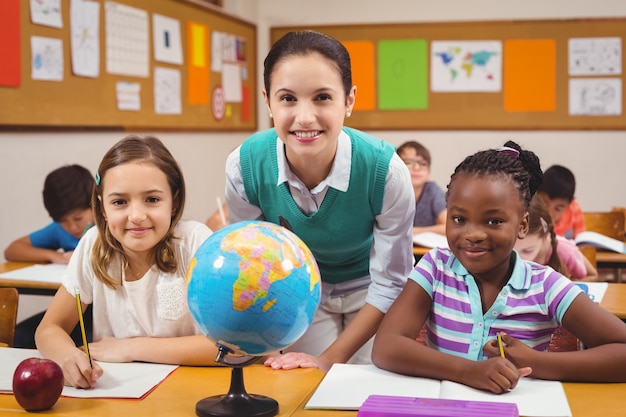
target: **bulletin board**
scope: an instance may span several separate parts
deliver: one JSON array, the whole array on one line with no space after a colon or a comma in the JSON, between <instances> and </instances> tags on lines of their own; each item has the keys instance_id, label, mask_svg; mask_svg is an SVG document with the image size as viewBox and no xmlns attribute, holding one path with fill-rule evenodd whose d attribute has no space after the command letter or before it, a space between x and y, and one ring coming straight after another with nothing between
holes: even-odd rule
<instances>
[{"instance_id":1,"label":"bulletin board","mask_svg":"<svg viewBox=\"0 0 626 417\"><path fill-rule=\"evenodd\" d=\"M44 8L53 3L45 1L2 0L0 8L0 51L5 69L0 71L0 130L56 129L121 130L242 131L256 130L257 125L256 25L224 13L217 7L204 0L120 0L60 1L60 8L30 10L34 2ZM50 22L40 23L41 19L52 19L54 13L63 27L49 26Z\"/></svg>"},{"instance_id":2,"label":"bulletin board","mask_svg":"<svg viewBox=\"0 0 626 417\"><path fill-rule=\"evenodd\" d=\"M625 63L623 50L626 37L626 19L592 19L587 20L543 20L340 25L304 27L271 27L272 43L289 31L311 29L330 35L344 43L351 55L353 82L357 87L356 106L346 125L371 130L415 129L476 130L626 130L626 117L623 101Z\"/></svg>"}]
</instances>

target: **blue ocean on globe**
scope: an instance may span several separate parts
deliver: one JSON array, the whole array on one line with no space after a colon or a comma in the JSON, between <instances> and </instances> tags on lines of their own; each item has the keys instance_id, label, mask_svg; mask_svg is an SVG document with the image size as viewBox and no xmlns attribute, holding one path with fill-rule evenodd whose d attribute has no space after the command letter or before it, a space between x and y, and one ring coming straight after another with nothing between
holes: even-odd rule
<instances>
[{"instance_id":1,"label":"blue ocean on globe","mask_svg":"<svg viewBox=\"0 0 626 417\"><path fill-rule=\"evenodd\" d=\"M243 221L225 227L212 234L198 249L189 267L187 276L188 303L193 318L204 334L214 342L227 346L238 354L260 356L274 353L287 347L299 339L309 327L320 301L321 289L321 278L317 264L309 248L295 234L283 227L265 221Z\"/></svg>"}]
</instances>

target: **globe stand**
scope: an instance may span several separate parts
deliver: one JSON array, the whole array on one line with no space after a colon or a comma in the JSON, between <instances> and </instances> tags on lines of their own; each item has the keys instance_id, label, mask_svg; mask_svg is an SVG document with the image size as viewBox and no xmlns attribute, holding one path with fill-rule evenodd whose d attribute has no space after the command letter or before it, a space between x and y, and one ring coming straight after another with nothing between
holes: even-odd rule
<instances>
[{"instance_id":1,"label":"globe stand","mask_svg":"<svg viewBox=\"0 0 626 417\"><path fill-rule=\"evenodd\" d=\"M230 353L234 353L233 350L217 342L218 352L215 362L232 367L230 388L228 394L208 397L197 402L196 407L196 414L201 417L270 417L275 416L278 412L278 402L271 398L265 396L247 393L244 385L242 368L259 359L256 357L245 357L236 361L227 361L226 356Z\"/></svg>"}]
</instances>

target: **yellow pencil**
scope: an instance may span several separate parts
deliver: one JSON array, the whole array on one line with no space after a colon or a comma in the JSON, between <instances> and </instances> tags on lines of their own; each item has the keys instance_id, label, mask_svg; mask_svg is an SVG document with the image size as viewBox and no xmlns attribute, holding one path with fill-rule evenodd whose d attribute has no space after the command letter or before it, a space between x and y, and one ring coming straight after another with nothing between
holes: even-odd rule
<instances>
[{"instance_id":1,"label":"yellow pencil","mask_svg":"<svg viewBox=\"0 0 626 417\"><path fill-rule=\"evenodd\" d=\"M497 340L501 357L505 358L505 356L503 344L501 335L498 332L497 336Z\"/></svg>"},{"instance_id":2,"label":"yellow pencil","mask_svg":"<svg viewBox=\"0 0 626 417\"><path fill-rule=\"evenodd\" d=\"M88 357L89 358L90 366L92 366L92 362L90 354L89 349L86 332L84 322L82 307L82 304L80 298L80 293L78 288L75 289L75 294L77 306L79 322L83 343L84 350Z\"/></svg>"}]
</instances>

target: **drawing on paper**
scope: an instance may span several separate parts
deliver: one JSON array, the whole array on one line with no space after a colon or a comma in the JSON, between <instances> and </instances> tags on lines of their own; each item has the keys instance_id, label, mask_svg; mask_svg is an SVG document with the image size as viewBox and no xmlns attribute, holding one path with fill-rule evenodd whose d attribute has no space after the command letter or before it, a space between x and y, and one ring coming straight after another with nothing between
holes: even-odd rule
<instances>
[{"instance_id":1,"label":"drawing on paper","mask_svg":"<svg viewBox=\"0 0 626 417\"><path fill-rule=\"evenodd\" d=\"M622 55L621 38L617 37L611 38L570 38L568 42L568 47L569 75L619 75L622 71Z\"/></svg>"},{"instance_id":2,"label":"drawing on paper","mask_svg":"<svg viewBox=\"0 0 626 417\"><path fill-rule=\"evenodd\" d=\"M607 116L616 116L621 115L622 111L621 105L622 101L622 83L620 78L581 78L579 79L570 79L569 84L569 111L570 115Z\"/></svg>"},{"instance_id":3,"label":"drawing on paper","mask_svg":"<svg viewBox=\"0 0 626 417\"><path fill-rule=\"evenodd\" d=\"M72 70L75 75L89 77L98 77L100 66L99 29L99 8L100 6L98 2L82 0L80 1L73 0L70 7L71 48L72 54Z\"/></svg>"},{"instance_id":4,"label":"drawing on paper","mask_svg":"<svg viewBox=\"0 0 626 417\"><path fill-rule=\"evenodd\" d=\"M502 43L498 41L432 41L431 46L431 90L435 92L500 92L502 83Z\"/></svg>"},{"instance_id":5,"label":"drawing on paper","mask_svg":"<svg viewBox=\"0 0 626 417\"><path fill-rule=\"evenodd\" d=\"M33 80L63 81L63 47L61 39L49 38L45 37L31 36L31 75Z\"/></svg>"}]
</instances>

